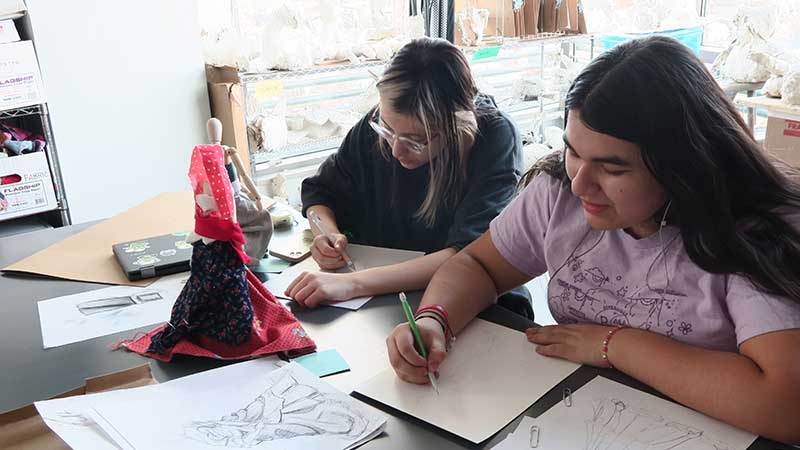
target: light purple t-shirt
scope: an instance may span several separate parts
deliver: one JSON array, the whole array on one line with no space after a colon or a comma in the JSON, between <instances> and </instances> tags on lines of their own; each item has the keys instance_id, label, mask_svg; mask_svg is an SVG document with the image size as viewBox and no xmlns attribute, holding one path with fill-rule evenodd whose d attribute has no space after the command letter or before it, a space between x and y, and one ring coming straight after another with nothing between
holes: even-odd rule
<instances>
[{"instance_id":1,"label":"light purple t-shirt","mask_svg":"<svg viewBox=\"0 0 800 450\"><path fill-rule=\"evenodd\" d=\"M490 223L492 242L504 258L520 271L532 277L548 272L551 277L547 291L550 310L558 323L592 323L635 327L659 333L689 344L714 350L737 351L737 346L752 337L773 331L800 328L800 305L787 299L762 293L743 276L707 273L691 261L685 250L677 226L667 226L659 233L638 240L621 230L592 230L586 221L580 200L557 180L547 174L540 174Z\"/></svg>"}]
</instances>

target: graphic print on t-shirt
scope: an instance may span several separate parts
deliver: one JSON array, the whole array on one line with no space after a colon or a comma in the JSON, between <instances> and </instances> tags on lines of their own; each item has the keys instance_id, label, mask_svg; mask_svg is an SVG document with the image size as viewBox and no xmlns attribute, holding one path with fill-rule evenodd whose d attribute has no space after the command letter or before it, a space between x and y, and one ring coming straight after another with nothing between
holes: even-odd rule
<instances>
[{"instance_id":1,"label":"graphic print on t-shirt","mask_svg":"<svg viewBox=\"0 0 800 450\"><path fill-rule=\"evenodd\" d=\"M589 266L583 258L571 255L562 269L550 280L548 288L549 305L555 319L559 324L592 323L613 326L633 327L656 332L672 337L678 334L689 336L693 330L692 322L678 320L676 313L678 303L687 298L687 294L670 289L666 290L652 283L663 284L663 279L650 280L650 288L646 280L629 280L624 273L606 273L605 269L597 266Z\"/></svg>"}]
</instances>

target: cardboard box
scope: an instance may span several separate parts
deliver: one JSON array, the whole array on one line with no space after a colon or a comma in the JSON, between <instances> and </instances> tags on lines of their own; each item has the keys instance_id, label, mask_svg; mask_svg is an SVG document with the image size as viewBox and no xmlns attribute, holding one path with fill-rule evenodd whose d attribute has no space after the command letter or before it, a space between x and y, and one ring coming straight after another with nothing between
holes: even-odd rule
<instances>
[{"instance_id":1,"label":"cardboard box","mask_svg":"<svg viewBox=\"0 0 800 450\"><path fill-rule=\"evenodd\" d=\"M223 128L222 144L236 148L246 169L251 171L247 129L244 108L244 98L237 70L232 67L219 67L206 65L206 76L211 110L211 114L222 122Z\"/></svg>"},{"instance_id":2,"label":"cardboard box","mask_svg":"<svg viewBox=\"0 0 800 450\"><path fill-rule=\"evenodd\" d=\"M771 115L768 119L764 146L768 152L780 159L796 168L800 168L800 116L795 120L772 116Z\"/></svg>"},{"instance_id":3,"label":"cardboard box","mask_svg":"<svg viewBox=\"0 0 800 450\"><path fill-rule=\"evenodd\" d=\"M0 448L11 450L51 450L55 449L66 450L70 448L54 433L47 426L39 415L34 405L33 404L0 414ZM149 364L145 364L140 366L103 376L87 379L85 385L59 395L52 398L61 398L127 388L138 387L158 383L152 376Z\"/></svg>"},{"instance_id":4,"label":"cardboard box","mask_svg":"<svg viewBox=\"0 0 800 450\"><path fill-rule=\"evenodd\" d=\"M0 43L7 43L19 41L20 37L13 20L0 20Z\"/></svg>"},{"instance_id":5,"label":"cardboard box","mask_svg":"<svg viewBox=\"0 0 800 450\"><path fill-rule=\"evenodd\" d=\"M12 109L44 103L45 98L41 75L33 45L31 40L0 44L0 110Z\"/></svg>"},{"instance_id":6,"label":"cardboard box","mask_svg":"<svg viewBox=\"0 0 800 450\"><path fill-rule=\"evenodd\" d=\"M19 175L21 181L10 184L0 185L0 221L57 209L58 205L46 156L43 151L0 159L0 177L12 175Z\"/></svg>"}]
</instances>

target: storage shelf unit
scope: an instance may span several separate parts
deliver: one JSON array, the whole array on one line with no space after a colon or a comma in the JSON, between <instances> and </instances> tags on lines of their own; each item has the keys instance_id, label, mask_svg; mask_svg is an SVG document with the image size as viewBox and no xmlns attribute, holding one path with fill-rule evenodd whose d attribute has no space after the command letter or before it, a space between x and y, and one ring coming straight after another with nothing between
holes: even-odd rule
<instances>
[{"instance_id":1,"label":"storage shelf unit","mask_svg":"<svg viewBox=\"0 0 800 450\"><path fill-rule=\"evenodd\" d=\"M65 194L62 176L57 154L56 146L50 121L49 111L46 103L4 110L0 110L0 120L16 118L22 118L34 116L38 116L42 130L42 134L46 142L45 151L54 187L57 203L57 209L50 211L34 213L31 215L48 215L53 218L47 221L57 226L65 226L71 224L71 218ZM5 220L16 220L14 218ZM18 216L18 218L28 216ZM52 217L55 213L56 217Z\"/></svg>"},{"instance_id":2,"label":"storage shelf unit","mask_svg":"<svg viewBox=\"0 0 800 450\"><path fill-rule=\"evenodd\" d=\"M300 71L271 71L260 73L239 73L244 96L244 110L248 129L251 164L255 176L286 158L336 149L347 132L377 100L374 84L386 65L385 61L369 61L355 64L350 63L323 65ZM531 131L539 135L545 123L563 120L564 95L570 81L564 79L567 62L582 66L594 58L594 37L590 35L564 35L560 33L544 33L535 37L505 39L502 45L485 57L486 48L463 48L480 90L493 96L499 107L513 118L523 133ZM338 126L330 135L302 137L302 133L288 132L288 139L275 143L268 134L262 139L255 139L254 126L262 117L270 117L274 120L290 116L301 116L309 114L319 116L319 123L329 119ZM515 86L523 79L537 81L544 91L534 99L525 102L515 94Z\"/></svg>"}]
</instances>

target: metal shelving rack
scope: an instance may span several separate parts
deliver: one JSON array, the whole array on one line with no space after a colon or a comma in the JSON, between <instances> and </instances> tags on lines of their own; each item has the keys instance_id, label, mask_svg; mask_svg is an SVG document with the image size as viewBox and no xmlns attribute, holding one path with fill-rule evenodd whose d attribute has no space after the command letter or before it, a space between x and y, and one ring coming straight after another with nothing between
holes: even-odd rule
<instances>
[{"instance_id":1,"label":"metal shelving rack","mask_svg":"<svg viewBox=\"0 0 800 450\"><path fill-rule=\"evenodd\" d=\"M65 226L71 224L71 218L64 190L63 180L57 154L56 147L49 116L49 111L46 103L4 110L0 111L0 120L5 119L33 116L38 116L41 123L42 133L46 142L45 151L51 175L54 185L57 202L57 210L35 213L32 215L49 214L54 212L58 214L58 226Z\"/></svg>"},{"instance_id":2,"label":"metal shelving rack","mask_svg":"<svg viewBox=\"0 0 800 450\"><path fill-rule=\"evenodd\" d=\"M522 132L536 129L540 132L546 122L556 122L563 115L564 89L547 91L534 101L509 101L510 91L516 79L533 76L543 84L551 82L557 67L553 66L553 55L561 55L586 64L595 56L594 37L590 35L565 35L561 33L543 33L539 35L523 38L505 38L496 55L480 59L472 59L481 48L464 48L479 86L487 93L494 96L500 108L514 118ZM323 65L300 71L271 71L260 73L240 73L239 77L243 88L245 118L248 128L263 114L283 101L289 113L304 108L317 108L321 110L346 110L357 101L382 73L386 61L365 61L367 62ZM347 131L362 115L351 112L352 124L343 124L337 135L271 148L268 143L259 149L252 135L249 143L251 164L254 175L287 158L337 149ZM281 86L266 97L256 95L265 82L272 83L272 87Z\"/></svg>"}]
</instances>

